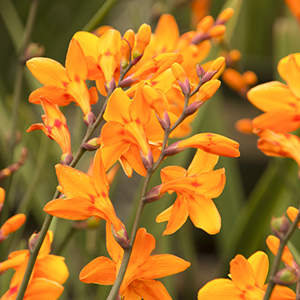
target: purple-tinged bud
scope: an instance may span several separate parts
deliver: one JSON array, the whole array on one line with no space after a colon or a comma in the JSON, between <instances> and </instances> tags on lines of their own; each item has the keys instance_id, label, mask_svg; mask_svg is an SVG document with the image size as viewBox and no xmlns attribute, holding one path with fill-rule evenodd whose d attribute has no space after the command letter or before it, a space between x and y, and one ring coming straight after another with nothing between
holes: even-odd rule
<instances>
[{"instance_id":1,"label":"purple-tinged bud","mask_svg":"<svg viewBox=\"0 0 300 300\"><path fill-rule=\"evenodd\" d=\"M271 222L271 228L274 234L280 239L286 234L290 227L289 221L285 215L282 216L277 218L273 216Z\"/></svg>"},{"instance_id":2,"label":"purple-tinged bud","mask_svg":"<svg viewBox=\"0 0 300 300\"><path fill-rule=\"evenodd\" d=\"M152 168L154 161L152 153L150 149L149 150L147 156L146 154L145 156L141 149L140 152L140 153L143 164L146 169L147 170L151 168Z\"/></svg>"},{"instance_id":3,"label":"purple-tinged bud","mask_svg":"<svg viewBox=\"0 0 300 300\"><path fill-rule=\"evenodd\" d=\"M141 55L136 57L131 61L131 65L135 65L136 64L140 61L143 56L143 54L141 54Z\"/></svg>"},{"instance_id":4,"label":"purple-tinged bud","mask_svg":"<svg viewBox=\"0 0 300 300\"><path fill-rule=\"evenodd\" d=\"M90 112L86 115L85 115L83 119L85 124L87 125L85 126L89 126L88 127L94 124L96 120L96 119L95 115L91 112Z\"/></svg>"},{"instance_id":5,"label":"purple-tinged bud","mask_svg":"<svg viewBox=\"0 0 300 300\"><path fill-rule=\"evenodd\" d=\"M156 186L149 190L145 197L145 199L147 203L151 203L156 201L162 198L165 194L166 193L161 193L162 185L163 184Z\"/></svg>"},{"instance_id":6,"label":"purple-tinged bud","mask_svg":"<svg viewBox=\"0 0 300 300\"><path fill-rule=\"evenodd\" d=\"M287 286L293 285L295 283L299 280L299 275L298 277L295 271L295 270L289 267L286 267L277 272L273 278L273 282L278 285Z\"/></svg>"},{"instance_id":7,"label":"purple-tinged bud","mask_svg":"<svg viewBox=\"0 0 300 300\"><path fill-rule=\"evenodd\" d=\"M132 78L133 74L129 75L131 76L128 76L120 82L119 86L122 87L126 87L131 85L138 79L134 79Z\"/></svg>"},{"instance_id":8,"label":"purple-tinged bud","mask_svg":"<svg viewBox=\"0 0 300 300\"><path fill-rule=\"evenodd\" d=\"M113 235L115 239L118 243L123 249L126 249L130 247L129 238L126 230L124 226L122 224L121 228L122 227L119 231L116 231L112 224L111 226Z\"/></svg>"},{"instance_id":9,"label":"purple-tinged bud","mask_svg":"<svg viewBox=\"0 0 300 300\"><path fill-rule=\"evenodd\" d=\"M178 144L182 141L178 141L174 143L167 147L164 151L164 152L167 156L171 156L181 152L185 150L186 149L188 148L186 147L178 147Z\"/></svg>"},{"instance_id":10,"label":"purple-tinged bud","mask_svg":"<svg viewBox=\"0 0 300 300\"><path fill-rule=\"evenodd\" d=\"M45 49L45 47L44 46L37 43L30 43L27 47L22 58L22 62L24 63L28 60L34 57L38 57L43 56Z\"/></svg>"},{"instance_id":11,"label":"purple-tinged bud","mask_svg":"<svg viewBox=\"0 0 300 300\"><path fill-rule=\"evenodd\" d=\"M190 44L198 45L199 44L203 41L208 39L212 36L209 33L205 32L200 32L196 34L195 34L191 41L190 40Z\"/></svg>"},{"instance_id":12,"label":"purple-tinged bud","mask_svg":"<svg viewBox=\"0 0 300 300\"><path fill-rule=\"evenodd\" d=\"M164 130L169 129L171 125L170 119L168 114L166 110L163 115L163 119L161 118L156 114L158 120L163 129Z\"/></svg>"},{"instance_id":13,"label":"purple-tinged bud","mask_svg":"<svg viewBox=\"0 0 300 300\"><path fill-rule=\"evenodd\" d=\"M201 83L203 84L208 81L212 79L214 75L219 71L217 70L213 71L212 71L205 73L205 74L200 80Z\"/></svg>"},{"instance_id":14,"label":"purple-tinged bud","mask_svg":"<svg viewBox=\"0 0 300 300\"><path fill-rule=\"evenodd\" d=\"M191 115L195 113L203 104L206 101L196 101L194 102L185 108L187 109L184 110L184 114L187 115Z\"/></svg>"},{"instance_id":15,"label":"purple-tinged bud","mask_svg":"<svg viewBox=\"0 0 300 300\"><path fill-rule=\"evenodd\" d=\"M71 161L72 163L73 157L73 156L71 152L64 154L61 156L61 160L60 163L67 166L70 165Z\"/></svg>"},{"instance_id":16,"label":"purple-tinged bud","mask_svg":"<svg viewBox=\"0 0 300 300\"><path fill-rule=\"evenodd\" d=\"M197 76L201 79L205 74L205 70L199 63L196 67Z\"/></svg>"},{"instance_id":17,"label":"purple-tinged bud","mask_svg":"<svg viewBox=\"0 0 300 300\"><path fill-rule=\"evenodd\" d=\"M97 150L100 146L98 143L99 138L93 138L91 139L82 145L83 147L84 148L89 151L93 151Z\"/></svg>"},{"instance_id":18,"label":"purple-tinged bud","mask_svg":"<svg viewBox=\"0 0 300 300\"><path fill-rule=\"evenodd\" d=\"M8 238L8 235L5 235L3 232L3 230L0 230L0 243L1 243Z\"/></svg>"},{"instance_id":19,"label":"purple-tinged bud","mask_svg":"<svg viewBox=\"0 0 300 300\"><path fill-rule=\"evenodd\" d=\"M182 92L185 96L190 94L190 83L187 77L184 82L178 81L178 83L182 91Z\"/></svg>"},{"instance_id":20,"label":"purple-tinged bud","mask_svg":"<svg viewBox=\"0 0 300 300\"><path fill-rule=\"evenodd\" d=\"M28 241L28 247L30 252L32 251L35 246L36 243L40 234L40 232L38 233L33 233L30 237Z\"/></svg>"},{"instance_id":21,"label":"purple-tinged bud","mask_svg":"<svg viewBox=\"0 0 300 300\"><path fill-rule=\"evenodd\" d=\"M116 83L114 77L112 77L110 82L106 83L105 84L105 88L108 94L112 93L115 89L116 87Z\"/></svg>"}]
</instances>

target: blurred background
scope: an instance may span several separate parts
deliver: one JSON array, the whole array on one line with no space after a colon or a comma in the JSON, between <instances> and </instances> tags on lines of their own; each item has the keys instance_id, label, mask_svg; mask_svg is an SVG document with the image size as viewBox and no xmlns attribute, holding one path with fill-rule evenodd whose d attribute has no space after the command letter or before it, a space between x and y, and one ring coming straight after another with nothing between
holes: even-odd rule
<instances>
[{"instance_id":1,"label":"blurred background","mask_svg":"<svg viewBox=\"0 0 300 300\"><path fill-rule=\"evenodd\" d=\"M157 238L156 253L173 253L191 262L192 266L182 274L163 280L173 299L195 299L197 292L209 279L227 275L229 262L238 252L248 257L257 250L267 251L265 241L270 232L271 215L281 216L289 205L298 206L300 192L297 175L297 164L289 159L269 159L256 148L257 136L245 135L235 130L235 122L242 118L252 118L261 113L246 99L245 94L232 89L223 82L217 94L201 108L193 124L193 133L208 132L223 134L240 143L241 157L237 159L221 158L217 167L225 166L227 178L225 190L215 202L219 209L222 219L222 230L217 236L210 236L199 229L194 228L190 221L173 235L161 237L166 224L157 224L154 217L174 201L174 194L145 207L141 225ZM300 52L299 23L296 17L292 14L283 0L201 0L197 1L177 0L156 1L152 0L97 0L50 0L40 1L31 39L44 47L44 56L54 59L63 64L70 40L74 33L90 26L111 25L123 34L130 27L136 32L142 23L148 23L154 32L159 17L164 13L171 13L176 19L181 33L195 29L198 20L210 13L215 19L226 6L235 9L235 15L227 24L226 40L221 43L215 43L208 60L215 58L226 50L238 49L243 54L237 65L239 73L250 70L256 73L259 83L280 79L276 69L279 59L291 53ZM20 105L18 111L16 146L13 161L18 160L22 147L28 148L28 156L24 165L11 178L1 181L2 188L10 187L7 199L11 215L16 212L24 212L27 216L27 224L8 239L6 248L0 251L1 261L6 260L8 252L27 248L27 240L34 231L39 231L45 217L43 207L53 196L57 183L54 167L61 155L59 147L40 131L25 133L30 124L41 122L42 108L28 102L29 93L40 85L25 68ZM31 4L30 0L0 0L0 169L7 167L11 154L8 142L11 134L12 104L18 53ZM60 299L105 299L110 287L83 284L78 280L79 271L96 256L106 255L103 221L96 229L84 230L74 230L72 221L55 219L50 227L54 232L53 253L64 256L71 275L64 285L66 289ZM127 226L131 228L141 188L141 178L136 174L130 180L120 171L112 184L110 196L116 208L117 214ZM67 118L72 138L72 148L76 151L85 132L81 111L72 105L62 109ZM175 157L171 157L164 164L179 164L187 168L194 151L186 151ZM7 289L13 272L9 271L0 277L0 297ZM87 171L94 153L86 153L78 166L79 170ZM295 232L293 240L296 255L300 245L299 233ZM101 14L96 23L91 25L91 21L100 8ZM158 175L151 182L151 186L161 183ZM96 113L101 107L101 101L93 109Z\"/></svg>"}]
</instances>

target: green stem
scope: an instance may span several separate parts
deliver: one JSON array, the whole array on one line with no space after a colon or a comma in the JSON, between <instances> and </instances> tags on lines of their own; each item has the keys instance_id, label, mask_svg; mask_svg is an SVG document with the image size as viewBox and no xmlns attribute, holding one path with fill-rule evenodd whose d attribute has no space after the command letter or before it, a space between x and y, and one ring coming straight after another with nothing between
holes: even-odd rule
<instances>
[{"instance_id":1,"label":"green stem","mask_svg":"<svg viewBox=\"0 0 300 300\"><path fill-rule=\"evenodd\" d=\"M83 28L83 31L90 31L94 30L105 16L110 9L117 1L118 0L106 0L106 1L100 8L96 13L90 20Z\"/></svg>"},{"instance_id":2,"label":"green stem","mask_svg":"<svg viewBox=\"0 0 300 300\"><path fill-rule=\"evenodd\" d=\"M273 279L277 272L279 268L281 261L281 257L284 250L284 248L291 237L294 231L297 227L298 223L300 220L300 212L299 212L296 217L289 229L287 233L280 239L280 244L275 258L273 264L269 278L269 282L264 296L263 300L267 300L270 299L271 294L275 286L274 280Z\"/></svg>"},{"instance_id":3,"label":"green stem","mask_svg":"<svg viewBox=\"0 0 300 300\"><path fill-rule=\"evenodd\" d=\"M23 76L24 60L24 54L29 43L32 34L33 28L35 22L39 0L32 0L32 4L31 4L23 37L20 46L16 68L13 96L13 108L11 120L11 127L10 138L9 142L8 147L9 152L7 161L9 166L12 163L15 145L15 135L16 131L19 112L19 106L21 97L24 78ZM9 214L8 201L5 201L2 210L1 217L1 221L7 218ZM6 197L8 200L8 196L12 180L10 177L6 189Z\"/></svg>"}]
</instances>

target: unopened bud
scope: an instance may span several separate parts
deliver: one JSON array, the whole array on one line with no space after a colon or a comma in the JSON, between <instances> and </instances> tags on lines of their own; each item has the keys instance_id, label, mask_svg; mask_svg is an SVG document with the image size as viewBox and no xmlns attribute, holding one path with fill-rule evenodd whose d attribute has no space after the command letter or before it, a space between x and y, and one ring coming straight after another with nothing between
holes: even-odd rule
<instances>
[{"instance_id":1,"label":"unopened bud","mask_svg":"<svg viewBox=\"0 0 300 300\"><path fill-rule=\"evenodd\" d=\"M123 69L126 69L131 59L131 55L135 40L135 34L133 30L130 29L126 31L122 39L121 44L121 65Z\"/></svg>"},{"instance_id":2,"label":"unopened bud","mask_svg":"<svg viewBox=\"0 0 300 300\"><path fill-rule=\"evenodd\" d=\"M226 29L225 25L215 25L217 26L213 26L208 32L209 36L213 38L221 36L226 32Z\"/></svg>"},{"instance_id":3,"label":"unopened bud","mask_svg":"<svg viewBox=\"0 0 300 300\"><path fill-rule=\"evenodd\" d=\"M93 151L97 150L100 146L98 143L99 138L93 138L91 139L85 143L83 144L83 148L84 148L89 151Z\"/></svg>"},{"instance_id":4,"label":"unopened bud","mask_svg":"<svg viewBox=\"0 0 300 300\"><path fill-rule=\"evenodd\" d=\"M126 87L131 85L136 81L138 80L131 77L134 75L132 74L128 76L120 82L119 87Z\"/></svg>"},{"instance_id":5,"label":"unopened bud","mask_svg":"<svg viewBox=\"0 0 300 300\"><path fill-rule=\"evenodd\" d=\"M112 77L110 82L106 83L105 84L105 88L108 94L112 93L115 89L116 87L116 83L114 77Z\"/></svg>"},{"instance_id":6,"label":"unopened bud","mask_svg":"<svg viewBox=\"0 0 300 300\"><path fill-rule=\"evenodd\" d=\"M68 166L72 162L73 158L73 156L71 152L64 154L61 156L61 164Z\"/></svg>"},{"instance_id":7,"label":"unopened bud","mask_svg":"<svg viewBox=\"0 0 300 300\"><path fill-rule=\"evenodd\" d=\"M277 218L273 216L271 222L271 228L273 232L278 238L282 238L283 235L286 234L289 229L290 225L288 220L286 216L284 215L282 216Z\"/></svg>"},{"instance_id":8,"label":"unopened bud","mask_svg":"<svg viewBox=\"0 0 300 300\"><path fill-rule=\"evenodd\" d=\"M145 199L147 203L151 203L156 201L162 198L165 194L166 193L160 193L162 188L162 185L158 185L149 190L145 197Z\"/></svg>"},{"instance_id":9,"label":"unopened bud","mask_svg":"<svg viewBox=\"0 0 300 300\"><path fill-rule=\"evenodd\" d=\"M35 246L36 243L40 234L40 232L38 233L33 233L30 237L28 241L28 243L29 251L31 252Z\"/></svg>"},{"instance_id":10,"label":"unopened bud","mask_svg":"<svg viewBox=\"0 0 300 300\"><path fill-rule=\"evenodd\" d=\"M85 126L89 126L93 125L96 120L96 119L95 115L91 112L90 112L86 115L85 115L83 119L85 124L87 125Z\"/></svg>"},{"instance_id":11,"label":"unopened bud","mask_svg":"<svg viewBox=\"0 0 300 300\"><path fill-rule=\"evenodd\" d=\"M203 17L201 21L198 23L196 31L199 32L206 32L213 26L214 22L214 20L212 16L208 15L208 16Z\"/></svg>"},{"instance_id":12,"label":"unopened bud","mask_svg":"<svg viewBox=\"0 0 300 300\"><path fill-rule=\"evenodd\" d=\"M143 55L144 52L150 41L151 37L151 27L145 23L141 25L137 33L136 38L136 43L135 48L133 52L133 58L136 58L142 55Z\"/></svg>"},{"instance_id":13,"label":"unopened bud","mask_svg":"<svg viewBox=\"0 0 300 300\"><path fill-rule=\"evenodd\" d=\"M225 10L221 12L216 21L215 24L217 24L217 25L226 23L233 15L234 14L234 10L232 8L229 8L225 9Z\"/></svg>"},{"instance_id":14,"label":"unopened bud","mask_svg":"<svg viewBox=\"0 0 300 300\"><path fill-rule=\"evenodd\" d=\"M113 235L115 239L118 243L123 249L126 249L130 247L129 238L126 230L124 226L122 225L120 230L118 231L116 231L112 224L111 226Z\"/></svg>"},{"instance_id":15,"label":"unopened bud","mask_svg":"<svg viewBox=\"0 0 300 300\"><path fill-rule=\"evenodd\" d=\"M86 224L87 222L87 228L92 229L96 228L98 227L101 220L99 217L91 216L91 217L87 219Z\"/></svg>"},{"instance_id":16,"label":"unopened bud","mask_svg":"<svg viewBox=\"0 0 300 300\"><path fill-rule=\"evenodd\" d=\"M198 101L202 101L204 102L210 99L215 93L218 89L220 87L221 83L219 80L215 79L214 79L207 82L201 86L197 94L196 99Z\"/></svg>"},{"instance_id":17,"label":"unopened bud","mask_svg":"<svg viewBox=\"0 0 300 300\"><path fill-rule=\"evenodd\" d=\"M188 95L190 92L190 83L187 76L185 71L181 65L177 63L174 63L171 67L172 72L174 76L179 84L184 95Z\"/></svg>"},{"instance_id":18,"label":"unopened bud","mask_svg":"<svg viewBox=\"0 0 300 300\"><path fill-rule=\"evenodd\" d=\"M274 277L273 276L273 281L274 283L279 285L288 286L292 285L298 281L299 279L299 275L298 277L295 271L295 270L289 267L285 267L287 268L282 269L276 273Z\"/></svg>"},{"instance_id":19,"label":"unopened bud","mask_svg":"<svg viewBox=\"0 0 300 300\"><path fill-rule=\"evenodd\" d=\"M141 149L140 152L140 153L143 164L146 169L147 170L151 168L152 168L154 162L152 153L150 149L149 150L147 156L146 154L145 156Z\"/></svg>"},{"instance_id":20,"label":"unopened bud","mask_svg":"<svg viewBox=\"0 0 300 300\"><path fill-rule=\"evenodd\" d=\"M194 102L185 108L187 109L184 110L184 114L187 115L191 115L193 114L203 105L204 101L196 101Z\"/></svg>"},{"instance_id":21,"label":"unopened bud","mask_svg":"<svg viewBox=\"0 0 300 300\"><path fill-rule=\"evenodd\" d=\"M179 145L181 141L178 141L165 148L164 152L167 156L171 156L181 152L185 150L186 149L187 149L186 147L180 148L177 146Z\"/></svg>"},{"instance_id":22,"label":"unopened bud","mask_svg":"<svg viewBox=\"0 0 300 300\"><path fill-rule=\"evenodd\" d=\"M24 63L28 60L34 57L38 57L43 56L45 49L45 47L44 46L37 43L30 43L26 49L24 54L22 58L22 62Z\"/></svg>"},{"instance_id":23,"label":"unopened bud","mask_svg":"<svg viewBox=\"0 0 300 300\"><path fill-rule=\"evenodd\" d=\"M164 130L169 129L171 125L170 119L168 114L166 110L163 115L163 118L161 118L156 114L158 120L160 124L163 129Z\"/></svg>"},{"instance_id":24,"label":"unopened bud","mask_svg":"<svg viewBox=\"0 0 300 300\"><path fill-rule=\"evenodd\" d=\"M201 79L205 74L205 72L204 68L200 65L198 64L196 67L197 76Z\"/></svg>"}]
</instances>

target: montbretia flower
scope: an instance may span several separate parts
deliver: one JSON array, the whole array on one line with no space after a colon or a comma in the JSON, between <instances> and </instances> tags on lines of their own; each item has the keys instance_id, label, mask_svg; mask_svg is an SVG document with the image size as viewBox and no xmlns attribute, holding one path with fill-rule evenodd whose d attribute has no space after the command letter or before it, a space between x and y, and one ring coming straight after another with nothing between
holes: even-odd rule
<instances>
[{"instance_id":1,"label":"montbretia flower","mask_svg":"<svg viewBox=\"0 0 300 300\"><path fill-rule=\"evenodd\" d=\"M264 112L265 113L253 119L253 127L260 129L269 129L275 132L288 132L296 130L300 125L300 88L299 84L300 76L300 53L292 54L280 60L278 67L278 71L280 75L287 83L286 85L277 81L268 82L257 86L251 89L247 94L247 96L251 103Z\"/></svg>"},{"instance_id":2,"label":"montbretia flower","mask_svg":"<svg viewBox=\"0 0 300 300\"><path fill-rule=\"evenodd\" d=\"M63 257L49 254L51 249L51 245L53 238L53 233L49 230L39 251L32 274L30 278L28 286L25 293L24 299L43 299L50 298L55 300L59 298L64 289L62 285L67 279L69 275L69 273ZM21 250L10 253L8 260L0 263L0 273L10 269L14 269L15 273L10 283L10 288L1 298L1 300L15 299L23 279L30 255L29 250Z\"/></svg>"},{"instance_id":3,"label":"montbretia flower","mask_svg":"<svg viewBox=\"0 0 300 300\"><path fill-rule=\"evenodd\" d=\"M101 156L101 150L98 149L94 158L93 171L92 176L70 167L66 166L60 164L56 165L56 171L60 185L59 189L67 198L63 199L59 198L48 202L44 208L44 211L54 216L71 220L84 220L92 216L98 217L112 223L116 231L121 230L123 226L121 222L117 217L113 206L108 196L109 187Z\"/></svg>"},{"instance_id":4,"label":"montbretia flower","mask_svg":"<svg viewBox=\"0 0 300 300\"><path fill-rule=\"evenodd\" d=\"M158 223L168 221L167 227L163 234L171 234L178 230L186 221L189 216L195 227L202 229L210 234L214 234L218 233L221 227L221 219L218 211L212 199L218 197L222 192L226 181L224 168L217 170L213 170L218 161L218 156L204 152L198 149L191 164L187 170L178 166L172 166L166 167L161 170L161 174L162 184L149 191L145 198L150 202L156 200L167 192L171 193L176 192L177 198L173 205L157 216L156 220Z\"/></svg>"},{"instance_id":5,"label":"montbretia flower","mask_svg":"<svg viewBox=\"0 0 300 300\"><path fill-rule=\"evenodd\" d=\"M170 296L163 284L155 279L176 274L183 271L189 267L190 263L173 255L167 254L162 254L150 255L155 247L155 238L150 234L144 228L140 228L137 232L136 238L134 242L128 266L126 270L124 278L120 287L119 293L124 300L129 300L134 299L139 300L143 299L148 300L160 300L162 299L171 300ZM106 224L106 238L107 250L111 258L101 257L96 258L83 268L79 276L81 281L85 283L96 283L102 285L113 285L116 279L122 260L124 251L120 245L116 242L111 232L110 224Z\"/></svg>"},{"instance_id":6,"label":"montbretia flower","mask_svg":"<svg viewBox=\"0 0 300 300\"><path fill-rule=\"evenodd\" d=\"M70 43L66 58L65 67L64 67L57 61L47 58L32 58L26 62L27 66L31 72L44 86L31 93L29 100L32 103L40 104L40 96L46 97L51 103L60 105L61 106L67 105L73 101L81 108L84 114L84 119L87 124L90 124L94 122L95 117L91 111L91 104L97 103L98 95L95 87L88 89L85 82L87 79L88 71L86 59L82 50L78 42L73 38Z\"/></svg>"},{"instance_id":7,"label":"montbretia flower","mask_svg":"<svg viewBox=\"0 0 300 300\"><path fill-rule=\"evenodd\" d=\"M4 241L7 237L8 239L9 234L14 232L21 227L24 223L26 219L26 216L23 214L16 214L5 221L5 222L0 228L0 243Z\"/></svg>"},{"instance_id":8,"label":"montbretia flower","mask_svg":"<svg viewBox=\"0 0 300 300\"><path fill-rule=\"evenodd\" d=\"M300 138L295 135L287 133L276 133L268 129L262 130L257 129L253 131L261 138L258 141L257 146L263 153L269 156L282 157L289 157L295 160L300 168Z\"/></svg>"},{"instance_id":9,"label":"montbretia flower","mask_svg":"<svg viewBox=\"0 0 300 300\"><path fill-rule=\"evenodd\" d=\"M66 123L66 119L62 112L59 110L58 105L52 103L45 98L46 97L41 96L40 101L45 113L42 117L44 124L40 123L32 125L27 129L27 133L36 130L41 130L50 138L56 141L60 147L63 153L62 158L62 162L65 164L69 164L73 157L71 151L71 142L70 133L68 127Z\"/></svg>"},{"instance_id":10,"label":"montbretia flower","mask_svg":"<svg viewBox=\"0 0 300 300\"><path fill-rule=\"evenodd\" d=\"M221 299L240 300L262 300L264 296L267 284L264 284L267 276L269 265L269 260L267 255L261 251L257 251L247 259L243 256L239 254L230 262L230 279L216 279L209 282L200 289L198 293L198 300L217 300ZM272 300L295 300L295 292L287 287L276 285L270 298Z\"/></svg>"}]
</instances>

